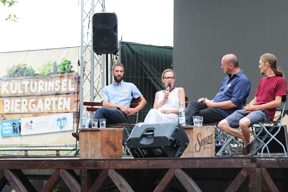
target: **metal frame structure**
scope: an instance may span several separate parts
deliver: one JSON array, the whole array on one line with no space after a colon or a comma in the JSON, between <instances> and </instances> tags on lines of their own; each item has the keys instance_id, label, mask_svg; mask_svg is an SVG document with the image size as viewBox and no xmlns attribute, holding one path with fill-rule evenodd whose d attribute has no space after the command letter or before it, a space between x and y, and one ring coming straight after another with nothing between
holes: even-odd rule
<instances>
[{"instance_id":1,"label":"metal frame structure","mask_svg":"<svg viewBox=\"0 0 288 192\"><path fill-rule=\"evenodd\" d=\"M105 12L105 0L81 0L81 56L80 61L81 67L80 78L81 76L80 87L80 122L82 122L82 118L83 102L84 100L88 101L94 101L97 97L101 98L101 91L104 86L104 68L105 60L104 55L98 56L94 53L93 48L93 27L92 18L96 10L98 12Z\"/></svg>"}]
</instances>

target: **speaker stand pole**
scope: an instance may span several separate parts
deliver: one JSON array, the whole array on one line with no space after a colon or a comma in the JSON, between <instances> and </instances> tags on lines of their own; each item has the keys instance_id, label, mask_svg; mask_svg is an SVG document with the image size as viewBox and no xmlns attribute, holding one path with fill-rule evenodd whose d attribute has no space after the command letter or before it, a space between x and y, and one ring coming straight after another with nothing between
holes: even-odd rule
<instances>
[{"instance_id":1,"label":"speaker stand pole","mask_svg":"<svg viewBox=\"0 0 288 192\"><path fill-rule=\"evenodd\" d=\"M106 54L106 86L110 85L107 83L109 83L108 80L109 79L108 76L109 72L108 74L108 55L110 54Z\"/></svg>"}]
</instances>

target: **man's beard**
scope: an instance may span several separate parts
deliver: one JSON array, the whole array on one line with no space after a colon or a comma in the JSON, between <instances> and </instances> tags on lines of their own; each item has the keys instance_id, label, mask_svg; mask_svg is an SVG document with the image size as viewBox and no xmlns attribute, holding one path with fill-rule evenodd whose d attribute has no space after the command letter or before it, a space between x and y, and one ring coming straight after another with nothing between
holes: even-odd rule
<instances>
[{"instance_id":1,"label":"man's beard","mask_svg":"<svg viewBox=\"0 0 288 192\"><path fill-rule=\"evenodd\" d=\"M116 78L118 77L114 76L114 80L118 83L120 83L122 81L123 77L119 76L117 76L122 78L118 79Z\"/></svg>"}]
</instances>

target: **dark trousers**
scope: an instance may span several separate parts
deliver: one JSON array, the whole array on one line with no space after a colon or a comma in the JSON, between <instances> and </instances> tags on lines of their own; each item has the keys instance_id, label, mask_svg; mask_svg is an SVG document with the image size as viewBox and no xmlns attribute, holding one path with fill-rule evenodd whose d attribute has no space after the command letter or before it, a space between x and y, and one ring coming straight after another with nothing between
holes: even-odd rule
<instances>
[{"instance_id":1,"label":"dark trousers","mask_svg":"<svg viewBox=\"0 0 288 192\"><path fill-rule=\"evenodd\" d=\"M217 109L218 108L209 108L205 105L207 104L200 103L196 101L191 101L188 106L185 112L186 120L186 124L189 125L193 125L193 116L203 116L203 124L218 122L225 118Z\"/></svg>"},{"instance_id":2,"label":"dark trousers","mask_svg":"<svg viewBox=\"0 0 288 192\"><path fill-rule=\"evenodd\" d=\"M109 126L110 124L119 123L125 123L126 121L126 116L121 110L117 108L113 108L101 107L96 112L96 113L92 118L98 119L98 125L99 123L99 119L104 118L106 119L106 126ZM89 122L89 127L91 127L91 122ZM99 125L98 126L99 128Z\"/></svg>"}]
</instances>

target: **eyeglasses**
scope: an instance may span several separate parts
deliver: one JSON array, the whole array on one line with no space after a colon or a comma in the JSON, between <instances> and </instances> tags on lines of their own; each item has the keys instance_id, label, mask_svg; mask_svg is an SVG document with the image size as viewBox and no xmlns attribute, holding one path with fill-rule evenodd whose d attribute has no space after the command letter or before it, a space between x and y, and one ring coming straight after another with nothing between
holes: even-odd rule
<instances>
[{"instance_id":1,"label":"eyeglasses","mask_svg":"<svg viewBox=\"0 0 288 192\"><path fill-rule=\"evenodd\" d=\"M174 77L164 77L164 79L174 79Z\"/></svg>"}]
</instances>

